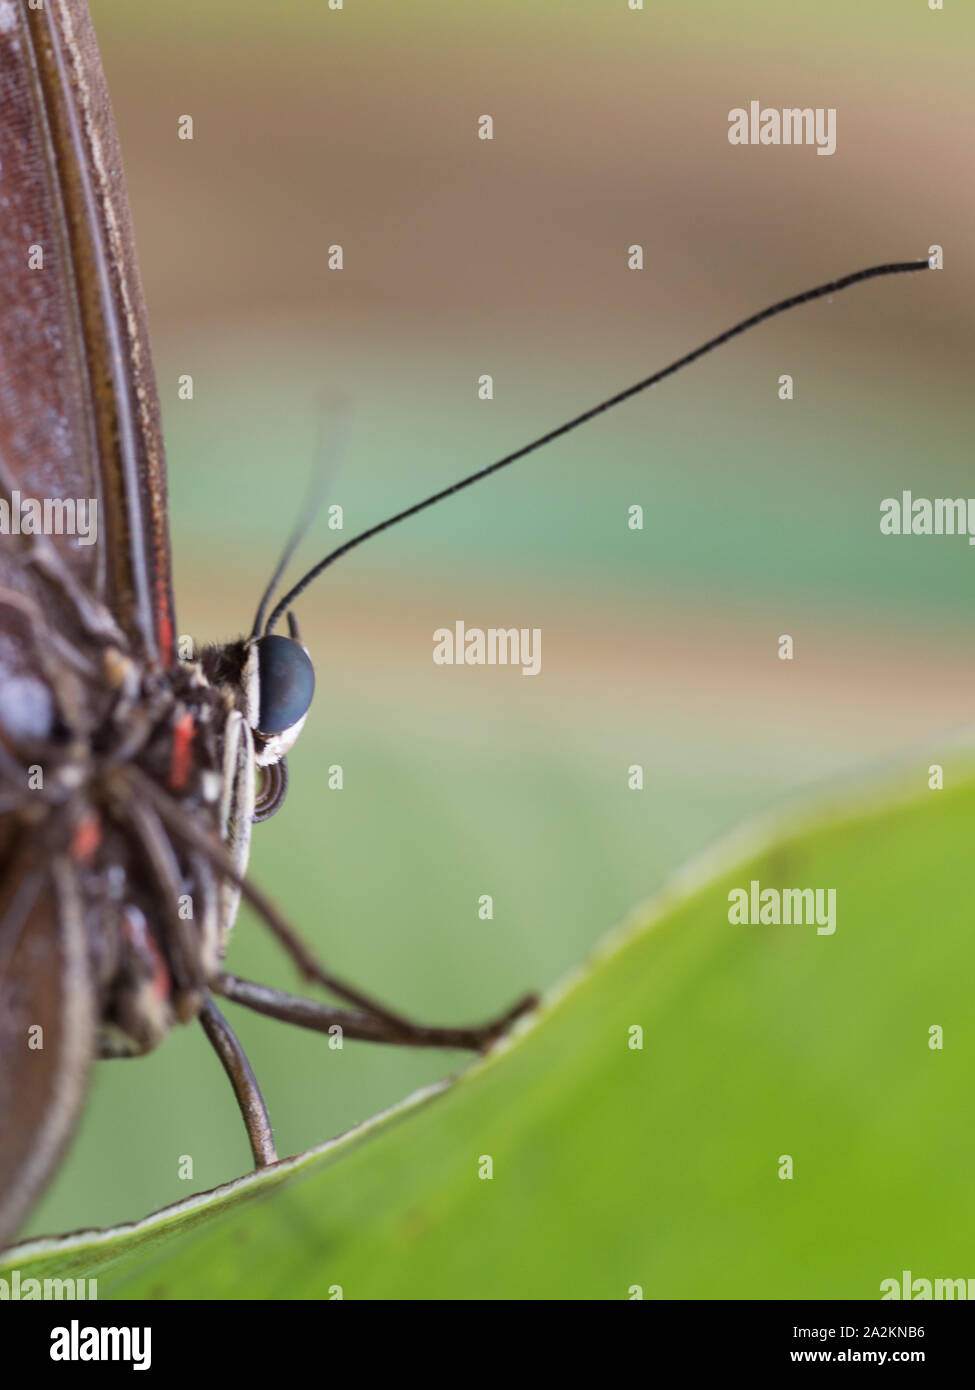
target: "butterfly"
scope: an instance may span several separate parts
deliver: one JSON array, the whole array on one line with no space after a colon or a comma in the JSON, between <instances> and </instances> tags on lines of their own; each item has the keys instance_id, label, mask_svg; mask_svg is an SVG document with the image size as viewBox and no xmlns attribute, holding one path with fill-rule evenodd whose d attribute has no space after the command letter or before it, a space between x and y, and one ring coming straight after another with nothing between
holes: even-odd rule
<instances>
[{"instance_id":1,"label":"butterfly","mask_svg":"<svg viewBox=\"0 0 975 1390\"><path fill-rule=\"evenodd\" d=\"M252 825L279 811L287 793L287 758L311 710L316 675L295 616L295 603L324 570L354 548L587 423L770 317L868 279L925 269L926 259L874 266L779 301L578 416L345 541L278 597L283 571L309 521L296 528L262 597L248 635L180 659L176 646L163 444L148 333L117 133L85 0L6 0L0 10L0 1246L10 1240L55 1169L77 1122L95 1059L140 1056L160 1044L175 1025L197 1022L220 1058L237 1099L257 1167L277 1161L268 1111L246 1056L215 1000L222 998L305 1028L391 1045L486 1050L537 1001L529 993L500 1017L466 1027L425 1026L333 975L247 874ZM343 1000L341 1007L245 981L224 968L230 935L242 898L264 919L305 979Z\"/></svg>"}]
</instances>

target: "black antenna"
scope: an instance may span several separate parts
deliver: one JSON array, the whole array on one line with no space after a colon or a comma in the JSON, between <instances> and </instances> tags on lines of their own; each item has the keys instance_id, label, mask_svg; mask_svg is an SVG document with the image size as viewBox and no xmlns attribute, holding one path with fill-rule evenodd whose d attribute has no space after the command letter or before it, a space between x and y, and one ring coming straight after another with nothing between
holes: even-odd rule
<instances>
[{"instance_id":1,"label":"black antenna","mask_svg":"<svg viewBox=\"0 0 975 1390\"><path fill-rule=\"evenodd\" d=\"M517 450L364 531L329 553L300 580L279 602L267 622L265 634L271 633L289 606L328 566L370 538L481 480L584 424L602 413L660 382L708 353L766 320L800 305L841 291L855 284L878 277L913 272L930 268L930 262L925 259L872 266L784 299L752 315L643 380L622 391Z\"/></svg>"},{"instance_id":2,"label":"black antenna","mask_svg":"<svg viewBox=\"0 0 975 1390\"><path fill-rule=\"evenodd\" d=\"M310 478L307 496L273 573L261 597L250 636L254 638L260 634L268 607L282 575L294 552L313 522L324 501L335 464L344 443L348 429L349 407L347 402L340 402L338 430L326 441L324 411L336 412L335 403L323 400L317 465Z\"/></svg>"}]
</instances>

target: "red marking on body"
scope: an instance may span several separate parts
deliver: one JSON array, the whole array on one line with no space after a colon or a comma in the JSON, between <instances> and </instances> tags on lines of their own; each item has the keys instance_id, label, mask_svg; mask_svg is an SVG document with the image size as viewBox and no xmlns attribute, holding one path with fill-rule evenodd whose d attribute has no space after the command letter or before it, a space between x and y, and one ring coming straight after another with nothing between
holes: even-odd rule
<instances>
[{"instance_id":1,"label":"red marking on body","mask_svg":"<svg viewBox=\"0 0 975 1390\"><path fill-rule=\"evenodd\" d=\"M157 611L157 638L162 662L165 667L172 666L175 657L174 640L174 623L169 601L168 589L166 583L160 579L157 585L156 595Z\"/></svg>"},{"instance_id":2,"label":"red marking on body","mask_svg":"<svg viewBox=\"0 0 975 1390\"><path fill-rule=\"evenodd\" d=\"M173 662L173 651L174 633L172 621L168 613L160 616L158 638L164 664L169 667Z\"/></svg>"},{"instance_id":3,"label":"red marking on body","mask_svg":"<svg viewBox=\"0 0 975 1390\"><path fill-rule=\"evenodd\" d=\"M72 837L70 851L73 858L78 862L84 862L90 860L102 839L100 819L95 811L88 810L82 816L75 828Z\"/></svg>"},{"instance_id":4,"label":"red marking on body","mask_svg":"<svg viewBox=\"0 0 975 1390\"><path fill-rule=\"evenodd\" d=\"M191 767L192 747L195 734L195 720L188 710L177 721L174 727L170 766L169 783L171 789L178 791L184 788L188 780Z\"/></svg>"}]
</instances>

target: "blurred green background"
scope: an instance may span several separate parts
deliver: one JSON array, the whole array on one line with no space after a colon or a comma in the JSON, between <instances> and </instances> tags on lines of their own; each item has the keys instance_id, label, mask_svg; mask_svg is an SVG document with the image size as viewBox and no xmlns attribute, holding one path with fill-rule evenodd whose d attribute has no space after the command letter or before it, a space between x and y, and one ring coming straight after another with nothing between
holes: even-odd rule
<instances>
[{"instance_id":1,"label":"blurred green background","mask_svg":"<svg viewBox=\"0 0 975 1390\"><path fill-rule=\"evenodd\" d=\"M302 497L319 443L350 412L330 499L345 507L346 536L528 440L772 300L872 262L920 257L942 243L945 272L866 286L781 319L540 455L364 547L311 589L297 610L319 674L313 712L292 758L287 807L256 833L251 870L334 969L430 1021L467 1021L557 979L675 864L745 816L874 765L911 758L922 778L971 715L973 553L963 540L881 538L878 502L906 487L924 496L975 494L969 439L972 189L960 153L974 113L969 68L975 18L958 3L932 13L922 0L671 5L610 3L351 3L334 13L320 0L92 1L120 130L150 315L167 438L179 628L205 641L245 630ZM184 1028L147 1060L99 1064L79 1138L28 1230L57 1230L130 1219L247 1170L248 1151L231 1093L198 1028ZM456 1056L345 1048L227 1006L268 1098L282 1156L324 1139L458 1064ZM544 673L434 667L431 632L462 617L469 625L542 627ZM728 145L727 111L750 101L837 108L837 153ZM294 972L245 911L229 959L235 972L294 989ZM322 521L301 551L309 565L336 540ZM715 1037L715 1092L734 1065ZM646 790L627 790L629 764L645 765ZM495 117L494 142L474 138L481 113ZM644 272L626 270L626 247L644 246ZM326 270L330 243L345 246L345 270ZM475 381L492 373L496 400L477 401ZM777 660L777 637L791 633L796 661ZM645 506L645 530L626 529L630 504ZM777 379L793 374L796 400L778 401ZM326 790L330 764L343 765L345 790ZM180 115L194 116L194 141L176 139ZM176 397L181 373L195 378L193 402ZM476 916L481 893L494 895L494 921ZM193 1181L178 1179L180 1156L193 1156Z\"/></svg>"}]
</instances>

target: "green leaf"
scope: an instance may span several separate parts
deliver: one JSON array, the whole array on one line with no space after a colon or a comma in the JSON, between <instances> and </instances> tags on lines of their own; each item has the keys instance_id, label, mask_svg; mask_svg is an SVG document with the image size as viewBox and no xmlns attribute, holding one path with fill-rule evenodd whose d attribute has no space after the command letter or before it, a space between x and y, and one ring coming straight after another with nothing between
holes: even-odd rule
<instances>
[{"instance_id":1,"label":"green leaf","mask_svg":"<svg viewBox=\"0 0 975 1390\"><path fill-rule=\"evenodd\" d=\"M899 788L777 830L767 824L741 834L677 876L651 906L636 913L506 1046L444 1086L432 1088L336 1142L120 1229L28 1242L5 1256L4 1277L98 1276L101 1298L326 1298L339 1285L345 1298L627 1298L638 1285L646 1298L879 1298L886 1277L966 1278L972 1270L972 981L975 952L970 895L961 888L975 833L975 780L929 792L920 766L911 793ZM727 893L754 880L765 887L836 889L836 931L819 935L815 926L730 925ZM929 1028L944 1029L944 1049L929 1047ZM793 1158L793 1178L778 1176L783 1155ZM642 1050L628 1045L634 1024L643 1029ZM480 1177L489 1155L494 1176Z\"/></svg>"}]
</instances>

